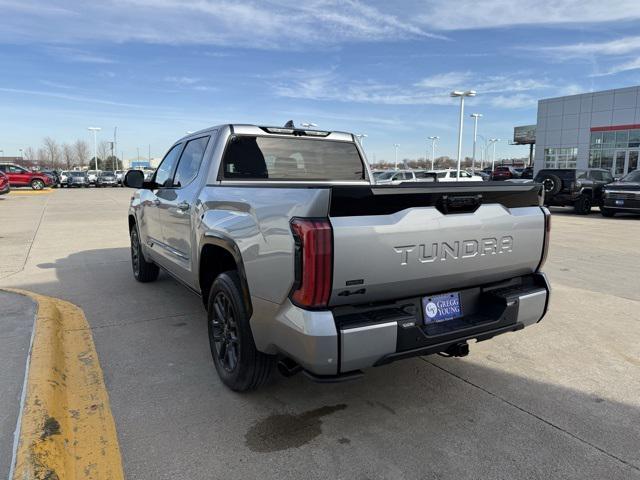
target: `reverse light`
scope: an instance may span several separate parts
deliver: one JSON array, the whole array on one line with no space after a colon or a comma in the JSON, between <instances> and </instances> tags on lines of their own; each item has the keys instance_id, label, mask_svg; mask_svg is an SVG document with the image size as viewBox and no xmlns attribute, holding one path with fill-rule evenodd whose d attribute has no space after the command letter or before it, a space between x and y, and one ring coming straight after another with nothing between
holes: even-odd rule
<instances>
[{"instance_id":1,"label":"reverse light","mask_svg":"<svg viewBox=\"0 0 640 480\"><path fill-rule=\"evenodd\" d=\"M290 297L293 303L303 308L312 309L327 308L331 290L332 242L332 228L328 219L294 218L290 224L295 243L295 281Z\"/></svg>"}]
</instances>

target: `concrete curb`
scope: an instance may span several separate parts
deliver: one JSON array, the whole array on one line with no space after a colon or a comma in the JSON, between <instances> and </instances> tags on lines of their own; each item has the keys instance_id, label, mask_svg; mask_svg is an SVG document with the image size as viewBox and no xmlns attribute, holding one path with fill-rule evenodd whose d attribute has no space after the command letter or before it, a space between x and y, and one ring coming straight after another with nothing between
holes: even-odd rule
<instances>
[{"instance_id":1,"label":"concrete curb","mask_svg":"<svg viewBox=\"0 0 640 480\"><path fill-rule=\"evenodd\" d=\"M124 478L121 458L114 421L111 412L101 369L89 327L82 310L69 302L20 290L5 289L32 298L38 305L27 377L25 384L25 399L20 422L14 468L13 480L40 479L96 479L119 480Z\"/></svg>"}]
</instances>

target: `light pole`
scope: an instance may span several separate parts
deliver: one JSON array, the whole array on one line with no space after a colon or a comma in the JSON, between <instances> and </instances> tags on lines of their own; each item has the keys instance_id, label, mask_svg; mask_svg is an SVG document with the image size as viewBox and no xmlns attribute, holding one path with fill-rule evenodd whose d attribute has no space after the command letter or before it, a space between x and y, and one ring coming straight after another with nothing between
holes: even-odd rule
<instances>
[{"instance_id":1,"label":"light pole","mask_svg":"<svg viewBox=\"0 0 640 480\"><path fill-rule=\"evenodd\" d=\"M94 160L95 168L96 172L98 170L97 157L97 132L101 130L101 127L88 127L88 130L93 132L94 138Z\"/></svg>"},{"instance_id":2,"label":"light pole","mask_svg":"<svg viewBox=\"0 0 640 480\"><path fill-rule=\"evenodd\" d=\"M456 181L459 181L460 175L461 166L462 144L463 125L464 113L464 98L476 96L476 92L473 90L466 91L454 91L450 93L450 97L459 97L460 99L459 131L458 140L458 147L457 170L457 174Z\"/></svg>"},{"instance_id":3,"label":"light pole","mask_svg":"<svg viewBox=\"0 0 640 480\"><path fill-rule=\"evenodd\" d=\"M19 149L19 153L22 161L23 159L24 161L24 153L22 148Z\"/></svg>"},{"instance_id":4,"label":"light pole","mask_svg":"<svg viewBox=\"0 0 640 480\"><path fill-rule=\"evenodd\" d=\"M432 151L431 156L431 170L434 170L435 154L435 145L437 140L439 140L439 136L431 136L427 138L432 141L431 148Z\"/></svg>"},{"instance_id":5,"label":"light pole","mask_svg":"<svg viewBox=\"0 0 640 480\"><path fill-rule=\"evenodd\" d=\"M395 170L399 169L398 168L398 148L400 145L396 143L395 145L394 143L395 151Z\"/></svg>"},{"instance_id":6,"label":"light pole","mask_svg":"<svg viewBox=\"0 0 640 480\"><path fill-rule=\"evenodd\" d=\"M475 174L476 154L477 130L478 126L478 119L483 115L478 113L474 113L470 115L474 120L474 130L473 143L472 166L472 174L476 175Z\"/></svg>"},{"instance_id":7,"label":"light pole","mask_svg":"<svg viewBox=\"0 0 640 480\"><path fill-rule=\"evenodd\" d=\"M500 139L496 138L493 138L489 139L489 141L493 145L492 164L492 174L495 169L496 149L496 143L500 141Z\"/></svg>"},{"instance_id":8,"label":"light pole","mask_svg":"<svg viewBox=\"0 0 640 480\"><path fill-rule=\"evenodd\" d=\"M310 122L302 122L300 125L304 128L318 127L317 126L317 124Z\"/></svg>"}]
</instances>

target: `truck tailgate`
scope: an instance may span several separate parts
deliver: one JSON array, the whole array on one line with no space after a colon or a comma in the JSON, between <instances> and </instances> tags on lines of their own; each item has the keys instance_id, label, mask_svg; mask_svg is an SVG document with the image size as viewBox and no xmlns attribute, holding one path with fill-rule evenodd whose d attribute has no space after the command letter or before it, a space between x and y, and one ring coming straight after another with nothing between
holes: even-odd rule
<instances>
[{"instance_id":1,"label":"truck tailgate","mask_svg":"<svg viewBox=\"0 0 640 480\"><path fill-rule=\"evenodd\" d=\"M331 305L360 304L449 291L533 273L540 262L544 241L544 214L540 207L540 186L536 184L514 185L488 183L472 186L445 183L426 187L405 186L395 187L333 187L329 219L333 229L334 254Z\"/></svg>"}]
</instances>

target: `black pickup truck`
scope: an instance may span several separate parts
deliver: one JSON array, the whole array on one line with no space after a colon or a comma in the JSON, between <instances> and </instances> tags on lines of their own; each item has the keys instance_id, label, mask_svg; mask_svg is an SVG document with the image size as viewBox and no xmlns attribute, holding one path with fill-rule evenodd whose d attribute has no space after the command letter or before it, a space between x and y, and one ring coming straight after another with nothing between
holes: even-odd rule
<instances>
[{"instance_id":1,"label":"black pickup truck","mask_svg":"<svg viewBox=\"0 0 640 480\"><path fill-rule=\"evenodd\" d=\"M533 181L544 184L545 196L545 205L554 206L574 206L575 213L583 215L589 214L592 207L602 205L603 186L614 181L614 179L609 170L596 168L590 169L544 169L539 171Z\"/></svg>"}]
</instances>

